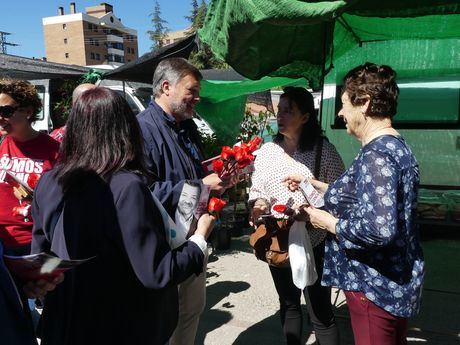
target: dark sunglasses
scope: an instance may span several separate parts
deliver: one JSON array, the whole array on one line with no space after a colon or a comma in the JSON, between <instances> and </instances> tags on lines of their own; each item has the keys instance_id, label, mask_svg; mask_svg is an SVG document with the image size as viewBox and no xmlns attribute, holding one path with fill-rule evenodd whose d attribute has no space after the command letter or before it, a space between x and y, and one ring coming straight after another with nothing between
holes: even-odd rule
<instances>
[{"instance_id":1,"label":"dark sunglasses","mask_svg":"<svg viewBox=\"0 0 460 345\"><path fill-rule=\"evenodd\" d=\"M0 106L0 117L5 118L9 118L13 116L13 115L19 107L15 107L7 105L5 106Z\"/></svg>"}]
</instances>

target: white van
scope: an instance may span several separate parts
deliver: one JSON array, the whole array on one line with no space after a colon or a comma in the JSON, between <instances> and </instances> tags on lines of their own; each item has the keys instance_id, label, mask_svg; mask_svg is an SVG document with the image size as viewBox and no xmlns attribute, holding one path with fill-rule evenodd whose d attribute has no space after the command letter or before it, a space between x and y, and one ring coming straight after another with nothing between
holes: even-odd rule
<instances>
[{"instance_id":1,"label":"white van","mask_svg":"<svg viewBox=\"0 0 460 345\"><path fill-rule=\"evenodd\" d=\"M124 95L131 109L136 116L138 114L147 108L152 99L152 89L151 85L132 82L125 82L109 80L102 80L99 85L113 90ZM42 80L31 80L31 83L34 84L43 103L43 108L38 117L38 120L33 124L33 128L39 131L50 132L55 128L57 128L63 125L63 123L55 123L59 120L52 118L52 114L51 107L53 103L51 99L53 93L56 89L59 82L47 79ZM194 120L200 131L206 134L210 135L214 132L207 123L196 112L195 114Z\"/></svg>"}]
</instances>

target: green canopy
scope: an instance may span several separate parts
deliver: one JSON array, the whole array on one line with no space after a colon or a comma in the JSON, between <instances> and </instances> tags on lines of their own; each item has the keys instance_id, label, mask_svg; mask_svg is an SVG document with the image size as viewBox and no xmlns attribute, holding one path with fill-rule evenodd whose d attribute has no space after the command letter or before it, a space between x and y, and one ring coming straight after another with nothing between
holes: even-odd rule
<instances>
[{"instance_id":1,"label":"green canopy","mask_svg":"<svg viewBox=\"0 0 460 345\"><path fill-rule=\"evenodd\" d=\"M400 77L427 77L440 75L454 75L460 73L460 4L458 0L407 0L403 1L389 0L382 1L360 0L328 1L270 0L211 0L203 28L198 32L201 40L210 45L213 52L232 66L237 72L254 80L266 75L295 77L305 76L315 88L320 86L322 77L332 70L329 78L342 78L345 72L357 65L366 61L389 64L398 71Z\"/></svg>"},{"instance_id":2,"label":"green canopy","mask_svg":"<svg viewBox=\"0 0 460 345\"><path fill-rule=\"evenodd\" d=\"M198 114L207 121L214 131L218 138L228 145L233 145L240 130L240 124L243 118L247 95L257 92L268 90L275 87L300 85L307 86L307 81L303 78L295 79L276 77L265 77L256 81L249 80L228 82L204 80L202 81L200 94L201 100L196 107Z\"/></svg>"}]
</instances>

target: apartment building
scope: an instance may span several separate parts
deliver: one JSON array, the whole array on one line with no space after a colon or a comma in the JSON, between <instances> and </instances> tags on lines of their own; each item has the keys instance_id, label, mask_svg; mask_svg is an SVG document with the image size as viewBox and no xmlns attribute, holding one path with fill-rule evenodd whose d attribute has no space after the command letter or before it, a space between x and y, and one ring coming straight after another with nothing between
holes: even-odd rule
<instances>
[{"instance_id":1,"label":"apartment building","mask_svg":"<svg viewBox=\"0 0 460 345\"><path fill-rule=\"evenodd\" d=\"M190 35L189 30L190 32L190 28L186 29L171 32L167 32L163 41L163 46L165 46L171 44L180 40Z\"/></svg>"},{"instance_id":2,"label":"apartment building","mask_svg":"<svg viewBox=\"0 0 460 345\"><path fill-rule=\"evenodd\" d=\"M76 5L73 1L70 5L70 13L65 15L63 7L58 7L58 16L46 17L42 19L44 32L46 55L48 61L61 63L81 65L95 65L106 64L119 65L138 59L138 46L137 31L122 24L121 19L114 15L113 6L107 3L102 3L98 6L86 7L84 13L76 11Z\"/></svg>"}]
</instances>

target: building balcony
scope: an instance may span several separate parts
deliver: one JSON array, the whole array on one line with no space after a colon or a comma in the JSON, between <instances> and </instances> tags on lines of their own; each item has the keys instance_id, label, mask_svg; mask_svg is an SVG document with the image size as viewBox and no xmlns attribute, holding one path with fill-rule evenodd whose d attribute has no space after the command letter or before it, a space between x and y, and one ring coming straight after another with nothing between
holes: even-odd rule
<instances>
[{"instance_id":1,"label":"building balcony","mask_svg":"<svg viewBox=\"0 0 460 345\"><path fill-rule=\"evenodd\" d=\"M123 43L123 37L117 36L116 35L108 34L107 37L107 41L110 42L114 42Z\"/></svg>"},{"instance_id":2,"label":"building balcony","mask_svg":"<svg viewBox=\"0 0 460 345\"><path fill-rule=\"evenodd\" d=\"M108 54L115 55L123 56L124 58L124 50L122 50L114 48L108 48L107 50Z\"/></svg>"}]
</instances>

